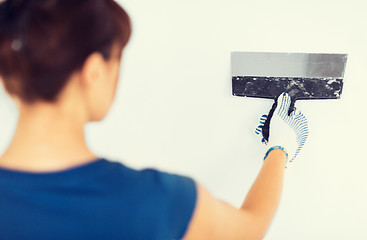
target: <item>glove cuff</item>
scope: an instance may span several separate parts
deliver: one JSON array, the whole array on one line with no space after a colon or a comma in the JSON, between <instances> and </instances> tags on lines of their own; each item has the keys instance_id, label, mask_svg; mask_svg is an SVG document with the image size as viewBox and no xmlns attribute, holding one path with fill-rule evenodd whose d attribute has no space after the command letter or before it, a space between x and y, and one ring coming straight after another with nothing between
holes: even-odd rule
<instances>
[{"instance_id":1,"label":"glove cuff","mask_svg":"<svg viewBox=\"0 0 367 240\"><path fill-rule=\"evenodd\" d=\"M286 154L286 162L288 162L288 153L285 149L284 147L278 146L274 146L270 148L269 148L265 155L264 160L263 160L264 162L266 158L271 151L275 149L279 149L285 152Z\"/></svg>"}]
</instances>

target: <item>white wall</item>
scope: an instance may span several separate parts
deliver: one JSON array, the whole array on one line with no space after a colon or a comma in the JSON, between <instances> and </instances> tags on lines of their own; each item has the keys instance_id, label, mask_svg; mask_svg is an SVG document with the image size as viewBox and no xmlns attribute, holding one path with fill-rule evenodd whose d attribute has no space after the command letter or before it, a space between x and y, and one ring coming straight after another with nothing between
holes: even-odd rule
<instances>
[{"instance_id":1,"label":"white wall","mask_svg":"<svg viewBox=\"0 0 367 240\"><path fill-rule=\"evenodd\" d=\"M309 119L310 136L301 154L286 172L284 188L280 206L266 239L367 239L365 224L367 220L367 173L367 159L365 152L366 120L367 58L367 24L366 5L365 1L347 0L270 1L210 0L140 0L134 1L120 0L133 20L133 36L124 55L115 103L104 121L87 125L88 144L95 152L108 158L119 160L135 168L153 167L190 176L202 183L216 196L239 207L261 167L264 150L253 132L260 116L268 111L272 104L271 100L238 98L231 96L230 51L237 51L348 53L349 57L346 70L344 91L340 100L309 101L298 102L298 106ZM17 113L1 91L1 135L0 139L1 149L5 150L15 126Z\"/></svg>"}]
</instances>

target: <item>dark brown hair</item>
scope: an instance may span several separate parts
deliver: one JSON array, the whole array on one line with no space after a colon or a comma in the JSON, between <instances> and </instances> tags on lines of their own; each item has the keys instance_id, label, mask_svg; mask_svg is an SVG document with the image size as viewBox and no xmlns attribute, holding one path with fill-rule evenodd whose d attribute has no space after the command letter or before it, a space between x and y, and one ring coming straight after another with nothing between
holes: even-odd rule
<instances>
[{"instance_id":1,"label":"dark brown hair","mask_svg":"<svg viewBox=\"0 0 367 240\"><path fill-rule=\"evenodd\" d=\"M50 102L57 102L58 95L66 84L70 75L81 68L89 55L94 52L100 52L106 60L110 59L113 47L117 46L121 53L129 40L132 26L128 14L113 0L7 0L0 3L0 74L7 92L18 97L23 101L29 104L40 100Z\"/></svg>"}]
</instances>

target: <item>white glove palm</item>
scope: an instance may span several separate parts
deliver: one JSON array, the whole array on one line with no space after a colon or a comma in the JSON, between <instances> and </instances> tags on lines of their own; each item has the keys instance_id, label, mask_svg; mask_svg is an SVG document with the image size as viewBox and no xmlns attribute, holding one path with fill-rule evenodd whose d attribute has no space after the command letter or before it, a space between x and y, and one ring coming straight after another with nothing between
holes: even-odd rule
<instances>
[{"instance_id":1,"label":"white glove palm","mask_svg":"<svg viewBox=\"0 0 367 240\"><path fill-rule=\"evenodd\" d=\"M278 97L277 102L277 106L272 117L270 121L269 130L269 141L262 139L262 140L267 146L267 151L265 157L272 150L276 148L280 148L287 153L287 163L288 161L292 162L296 157L299 153L305 142L309 134L308 129L307 119L300 111L295 108L289 116L288 113L291 102L291 98L287 93L283 93ZM260 135L264 123L267 117L266 115L263 115L259 122L261 123L258 127L255 132Z\"/></svg>"}]
</instances>

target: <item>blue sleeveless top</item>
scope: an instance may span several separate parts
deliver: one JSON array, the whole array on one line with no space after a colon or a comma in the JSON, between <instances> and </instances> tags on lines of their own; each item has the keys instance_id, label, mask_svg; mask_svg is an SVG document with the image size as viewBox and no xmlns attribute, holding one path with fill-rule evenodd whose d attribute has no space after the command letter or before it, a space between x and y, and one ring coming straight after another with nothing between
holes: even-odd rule
<instances>
[{"instance_id":1,"label":"blue sleeveless top","mask_svg":"<svg viewBox=\"0 0 367 240\"><path fill-rule=\"evenodd\" d=\"M0 168L0 239L13 240L19 239L54 240L89 240L98 239L109 240L120 239L133 240L175 240L182 239L187 229L195 207L197 194L195 182L190 178L149 168L141 170L134 170L120 163L100 158L83 165L56 172L48 172L36 173Z\"/></svg>"}]
</instances>

